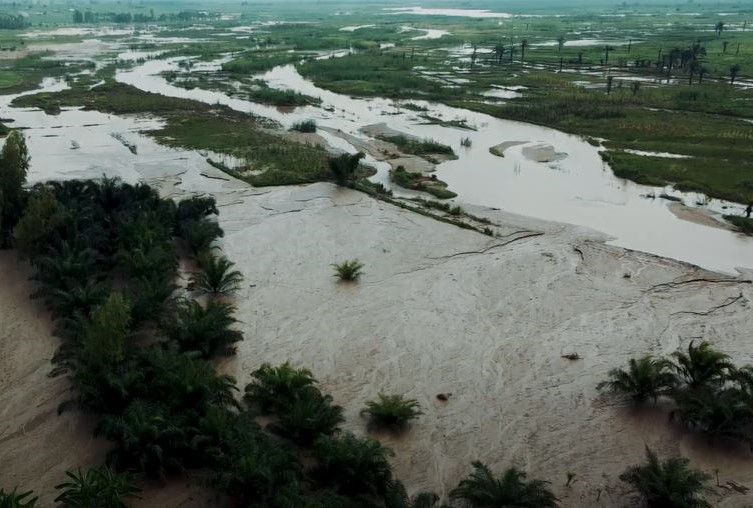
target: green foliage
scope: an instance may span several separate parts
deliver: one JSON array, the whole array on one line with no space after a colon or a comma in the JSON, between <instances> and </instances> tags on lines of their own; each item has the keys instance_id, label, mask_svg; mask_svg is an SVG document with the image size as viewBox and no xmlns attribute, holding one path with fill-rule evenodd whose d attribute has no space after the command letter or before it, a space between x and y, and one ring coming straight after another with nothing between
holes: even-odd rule
<instances>
[{"instance_id":1,"label":"green foliage","mask_svg":"<svg viewBox=\"0 0 753 508\"><path fill-rule=\"evenodd\" d=\"M488 467L479 461L472 463L473 471L469 476L461 481L458 486L449 493L451 498L461 500L475 508L491 508L501 506L511 506L536 508L557 507L557 500L553 493L546 487L546 482L539 480L526 481L526 474L514 468L507 469L500 478L496 478Z\"/></svg>"},{"instance_id":2,"label":"green foliage","mask_svg":"<svg viewBox=\"0 0 753 508\"><path fill-rule=\"evenodd\" d=\"M702 496L707 487L710 477L704 473L689 468L689 461L681 457L673 457L661 462L654 452L647 447L646 451L647 461L644 465L633 466L619 476L622 481L628 483L641 499L646 506L653 508L704 508L712 506Z\"/></svg>"},{"instance_id":3,"label":"green foliage","mask_svg":"<svg viewBox=\"0 0 753 508\"><path fill-rule=\"evenodd\" d=\"M337 277L342 281L356 281L363 273L364 265L356 259L352 260L347 260L340 263L333 264L336 278Z\"/></svg>"},{"instance_id":4,"label":"green foliage","mask_svg":"<svg viewBox=\"0 0 753 508\"><path fill-rule=\"evenodd\" d=\"M285 502L286 496L295 495L299 490L300 466L287 448L253 426L244 424L240 419L227 437L227 452L221 459L212 480L214 486L234 498L235 506L243 507L258 506L267 506L271 508L283 508L294 505Z\"/></svg>"},{"instance_id":5,"label":"green foliage","mask_svg":"<svg viewBox=\"0 0 753 508\"><path fill-rule=\"evenodd\" d=\"M296 369L286 362L278 367L274 367L266 363L252 373L254 381L246 386L244 398L246 402L257 407L265 414L280 412L283 408L292 404L301 392L314 389L317 382L310 371L306 369Z\"/></svg>"},{"instance_id":6,"label":"green foliage","mask_svg":"<svg viewBox=\"0 0 753 508\"><path fill-rule=\"evenodd\" d=\"M178 425L170 416L167 408L162 405L136 400L127 407L121 416L108 415L101 419L95 430L95 435L104 437L113 442L115 446L107 455L107 464L117 469L143 473L149 478L164 479L166 472L182 470L181 454L185 445L186 429Z\"/></svg>"},{"instance_id":7,"label":"green foliage","mask_svg":"<svg viewBox=\"0 0 753 508\"><path fill-rule=\"evenodd\" d=\"M307 120L299 122L293 124L290 129L294 131L305 133L312 133L316 132L317 128L317 124L316 124L315 120Z\"/></svg>"},{"instance_id":8,"label":"green foliage","mask_svg":"<svg viewBox=\"0 0 753 508\"><path fill-rule=\"evenodd\" d=\"M402 152L422 156L435 154L444 155L452 158L456 158L454 151L451 147L440 143L434 140L428 139L420 140L399 134L397 135L388 135L378 136L378 138L395 144Z\"/></svg>"},{"instance_id":9,"label":"green foliage","mask_svg":"<svg viewBox=\"0 0 753 508\"><path fill-rule=\"evenodd\" d=\"M642 403L648 400L656 401L661 396L669 395L676 384L675 376L671 371L671 363L662 359L656 359L648 355L638 359L630 359L628 369L614 369L609 372L609 380L598 384L597 389L605 389L612 393L629 397L636 403Z\"/></svg>"},{"instance_id":10,"label":"green foliage","mask_svg":"<svg viewBox=\"0 0 753 508\"><path fill-rule=\"evenodd\" d=\"M228 296L238 291L243 278L242 274L236 270L232 270L234 264L224 256L216 256L210 252L206 252L197 258L200 271L192 274L188 288L192 291L197 291L201 294L210 294L214 296Z\"/></svg>"},{"instance_id":11,"label":"green foliage","mask_svg":"<svg viewBox=\"0 0 753 508\"><path fill-rule=\"evenodd\" d=\"M734 366L729 360L729 356L713 349L710 343L705 341L696 347L692 340L688 347L687 353L678 351L672 354L675 364L675 369L680 380L685 384L688 389L696 389L706 387L714 387L722 385L730 371L734 370Z\"/></svg>"},{"instance_id":12,"label":"green foliage","mask_svg":"<svg viewBox=\"0 0 753 508\"><path fill-rule=\"evenodd\" d=\"M130 332L130 307L119 293L111 293L105 302L93 309L89 320L85 327L84 335L82 339L80 358L83 363L91 365L102 363L110 365L123 361L125 354L125 350Z\"/></svg>"},{"instance_id":13,"label":"green foliage","mask_svg":"<svg viewBox=\"0 0 753 508\"><path fill-rule=\"evenodd\" d=\"M175 315L165 326L165 330L168 336L182 351L199 353L203 358L210 358L220 353L229 352L232 345L242 339L242 332L229 328L238 321L232 316L235 309L232 305L211 299L203 306L195 300L185 300L177 303Z\"/></svg>"},{"instance_id":14,"label":"green foliage","mask_svg":"<svg viewBox=\"0 0 753 508\"><path fill-rule=\"evenodd\" d=\"M389 395L379 394L377 400L373 401L368 401L365 408L360 413L369 417L370 423L376 426L398 428L406 426L410 421L417 418L423 413L420 409L420 404L414 399L407 399L401 395Z\"/></svg>"},{"instance_id":15,"label":"green foliage","mask_svg":"<svg viewBox=\"0 0 753 508\"><path fill-rule=\"evenodd\" d=\"M724 219L732 224L741 232L747 235L753 235L753 219L740 216L736 215L724 215Z\"/></svg>"},{"instance_id":16,"label":"green foliage","mask_svg":"<svg viewBox=\"0 0 753 508\"><path fill-rule=\"evenodd\" d=\"M396 184L404 188L426 192L440 199L450 199L456 197L457 194L447 189L447 185L443 182L432 178L426 177L421 174L407 171L401 165L390 172L391 178Z\"/></svg>"},{"instance_id":17,"label":"green foliage","mask_svg":"<svg viewBox=\"0 0 753 508\"><path fill-rule=\"evenodd\" d=\"M223 231L215 221L204 218L205 219L190 219L180 222L179 227L179 235L186 243L191 252L196 255L209 251L212 247L215 241L225 235Z\"/></svg>"},{"instance_id":18,"label":"green foliage","mask_svg":"<svg viewBox=\"0 0 753 508\"><path fill-rule=\"evenodd\" d=\"M336 183L344 186L354 184L356 173L359 167L361 159L365 157L365 153L359 152L355 154L342 154L329 160L329 164L330 172Z\"/></svg>"},{"instance_id":19,"label":"green foliage","mask_svg":"<svg viewBox=\"0 0 753 508\"><path fill-rule=\"evenodd\" d=\"M357 496L380 497L385 495L392 480L392 472L388 460L392 453L389 449L382 446L378 441L368 438L360 439L349 432L335 437L324 436L317 439L314 445L314 452L318 462L314 475L318 482L324 486L331 487L341 494L348 496Z\"/></svg>"},{"instance_id":20,"label":"green foliage","mask_svg":"<svg viewBox=\"0 0 753 508\"><path fill-rule=\"evenodd\" d=\"M0 508L35 508L38 497L33 497L33 491L18 492L16 488L7 493L4 489L0 488Z\"/></svg>"},{"instance_id":21,"label":"green foliage","mask_svg":"<svg viewBox=\"0 0 753 508\"><path fill-rule=\"evenodd\" d=\"M23 134L19 131L14 130L8 134L0 154L0 247L7 247L10 243L13 229L23 213L26 197L23 187L26 181L30 158Z\"/></svg>"},{"instance_id":22,"label":"green foliage","mask_svg":"<svg viewBox=\"0 0 753 508\"><path fill-rule=\"evenodd\" d=\"M64 213L54 195L49 189L44 188L37 192L33 193L29 199L24 212L14 230L15 246L24 257L37 257L43 254L48 248L46 241L61 224L65 219Z\"/></svg>"},{"instance_id":23,"label":"green foliage","mask_svg":"<svg viewBox=\"0 0 753 508\"><path fill-rule=\"evenodd\" d=\"M133 483L133 478L126 474L118 474L108 468L93 468L87 471L67 472L68 481L56 486L61 492L54 501L66 508L127 508L126 500L135 497L140 490Z\"/></svg>"},{"instance_id":24,"label":"green foliage","mask_svg":"<svg viewBox=\"0 0 753 508\"><path fill-rule=\"evenodd\" d=\"M320 435L332 435L340 423L344 422L342 407L333 404L331 396L322 394L318 389L311 387L298 392L292 402L288 402L279 412L279 429L281 434L301 445L308 446Z\"/></svg>"}]
</instances>

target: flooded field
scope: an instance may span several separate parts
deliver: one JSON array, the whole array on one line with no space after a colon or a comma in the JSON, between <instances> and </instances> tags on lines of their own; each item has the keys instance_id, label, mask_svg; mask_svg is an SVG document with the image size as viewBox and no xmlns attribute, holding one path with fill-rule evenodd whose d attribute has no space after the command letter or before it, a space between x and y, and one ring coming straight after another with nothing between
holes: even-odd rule
<instances>
[{"instance_id":1,"label":"flooded field","mask_svg":"<svg viewBox=\"0 0 753 508\"><path fill-rule=\"evenodd\" d=\"M650 498L623 475L654 451L661 460L684 456L677 468L704 471L688 496L722 508L750 507L753 482L753 398L750 379L753 283L753 182L753 31L747 30L749 11L738 5L520 5L478 0L460 5L346 2L80 3L5 7L0 34L0 125L6 139L0 163L2 195L24 199L0 200L0 240L14 249L0 254L0 465L0 506L10 489L32 490L42 507L55 504L67 471L135 483L128 507L299 506L462 507L483 484L460 490L480 460L496 478L519 475L515 490L540 497L517 504L551 508L625 508ZM384 396L413 415L389 416Z\"/></svg>"},{"instance_id":2,"label":"flooded field","mask_svg":"<svg viewBox=\"0 0 753 508\"><path fill-rule=\"evenodd\" d=\"M290 109L264 105L198 87L188 90L168 83L164 73L213 73L232 57L228 56L215 60L182 67L189 57L151 59L116 71L114 79L145 91L221 105L277 121L286 129L300 121L315 120L334 149L357 152L345 135L369 141L361 129L377 124L422 138L433 139L454 148L459 159L438 164L435 174L458 194L458 202L496 208L523 215L584 226L607 234L615 245L677 259L729 274L739 267L753 268L753 240L725 229L721 221L703 220L705 214L741 213L743 206L691 193L681 193L671 188L642 186L616 177L599 155L600 148L577 136L567 135L555 130L424 101L412 101L426 110L419 113L405 109L400 101L378 98L358 99L321 89L300 75L293 65L279 66L255 77L276 89L290 90L322 100L320 105ZM129 178L129 166L150 164L148 150L161 152L157 144L145 138L137 143L146 147L134 155L110 136L111 131L146 131L156 120L123 119L112 115L67 111L55 118L40 112L8 110L9 97L5 97L3 115L13 117L19 125L30 129L34 179L65 175L67 166L74 172L68 176L95 175L101 170ZM103 47L94 39L80 43L64 45L54 51L62 58L93 58L113 44ZM555 160L530 156L529 149L543 144L559 155ZM134 61L148 57L159 57L159 53L120 52L116 61ZM471 129L426 124L426 116L448 121L464 121ZM379 171L373 179L389 186L388 165L368 159ZM522 141L499 157L489 152L491 147L510 140ZM51 138L47 130L62 126L75 127L86 131L66 129L66 136ZM692 211L679 217L669 205L679 201ZM679 157L674 154L636 152L645 157ZM85 140L76 151L70 149L71 140ZM85 162L86 172L82 173L81 161L91 161L96 155L97 163ZM518 94L526 91L498 90L506 94ZM471 146L460 146L461 139L468 139ZM115 152L102 151L111 144ZM191 156L201 163L204 157ZM699 216L695 223L687 219ZM80 127L85 123L95 127ZM672 196L671 201L660 196Z\"/></svg>"}]
</instances>

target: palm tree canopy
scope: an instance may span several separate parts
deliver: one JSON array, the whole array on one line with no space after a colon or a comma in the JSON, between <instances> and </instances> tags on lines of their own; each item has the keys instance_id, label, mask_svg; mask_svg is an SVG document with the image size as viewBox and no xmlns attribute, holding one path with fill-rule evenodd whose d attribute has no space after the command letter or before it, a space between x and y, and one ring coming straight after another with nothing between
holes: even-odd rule
<instances>
[{"instance_id":1,"label":"palm tree canopy","mask_svg":"<svg viewBox=\"0 0 753 508\"><path fill-rule=\"evenodd\" d=\"M629 396L636 402L643 402L649 399L656 400L659 396L668 395L675 384L675 377L670 370L671 365L667 360L653 358L650 354L638 359L630 359L627 370L619 369L613 369L608 373L609 379L596 386L598 390L606 389L612 393Z\"/></svg>"},{"instance_id":2,"label":"palm tree canopy","mask_svg":"<svg viewBox=\"0 0 753 508\"><path fill-rule=\"evenodd\" d=\"M661 462L653 451L646 447L647 462L643 465L631 467L620 476L621 481L628 483L650 508L706 508L711 506L702 496L710 477L705 473L689 468L689 460L681 457L674 457Z\"/></svg>"},{"instance_id":3,"label":"palm tree canopy","mask_svg":"<svg viewBox=\"0 0 753 508\"><path fill-rule=\"evenodd\" d=\"M520 507L525 508L544 508L557 506L557 500L553 493L546 488L546 482L539 480L526 481L526 474L515 468L511 468L505 471L501 477L496 478L488 467L482 463L477 461L472 463L473 471L468 477L462 480L458 486L450 492L450 497L464 501L474 508Z\"/></svg>"},{"instance_id":4,"label":"palm tree canopy","mask_svg":"<svg viewBox=\"0 0 753 508\"><path fill-rule=\"evenodd\" d=\"M734 365L729 361L729 356L714 349L709 342L705 341L696 347L692 341L689 345L687 352L679 351L672 354L675 361L674 367L678 375L688 387L694 389L709 385L719 385L724 382L727 375L735 369Z\"/></svg>"}]
</instances>

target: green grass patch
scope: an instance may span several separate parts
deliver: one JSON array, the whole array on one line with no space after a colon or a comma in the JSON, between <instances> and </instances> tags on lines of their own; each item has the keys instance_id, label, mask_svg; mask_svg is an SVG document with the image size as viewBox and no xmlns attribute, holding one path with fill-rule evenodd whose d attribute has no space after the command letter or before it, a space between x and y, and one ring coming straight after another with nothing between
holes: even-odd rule
<instances>
[{"instance_id":1,"label":"green grass patch","mask_svg":"<svg viewBox=\"0 0 753 508\"><path fill-rule=\"evenodd\" d=\"M390 172L391 176L393 182L402 187L408 189L426 192L439 199L450 199L456 197L457 194L447 189L447 185L443 182L433 178L423 176L423 175L406 171L401 165Z\"/></svg>"},{"instance_id":2,"label":"green grass patch","mask_svg":"<svg viewBox=\"0 0 753 508\"><path fill-rule=\"evenodd\" d=\"M446 145L440 143L434 140L426 139L421 140L402 135L379 135L377 138L394 144L404 153L422 156L433 155L442 155L452 159L457 158L452 148Z\"/></svg>"}]
</instances>

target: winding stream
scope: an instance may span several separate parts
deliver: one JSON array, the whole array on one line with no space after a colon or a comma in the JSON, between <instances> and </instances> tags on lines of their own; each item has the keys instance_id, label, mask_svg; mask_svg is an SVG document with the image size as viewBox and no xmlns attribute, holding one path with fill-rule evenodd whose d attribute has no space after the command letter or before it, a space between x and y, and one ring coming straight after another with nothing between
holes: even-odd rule
<instances>
[{"instance_id":1,"label":"winding stream","mask_svg":"<svg viewBox=\"0 0 753 508\"><path fill-rule=\"evenodd\" d=\"M599 156L598 149L582 139L556 130L524 123L499 119L483 114L426 102L412 101L427 108L426 114L446 120L465 120L476 131L428 124L414 112L401 107L400 102L382 98L366 99L352 98L319 88L301 76L293 65L281 66L259 76L272 87L292 90L322 99L321 105L297 108L291 112L232 97L224 93L200 89L187 90L171 84L160 75L165 71L178 71L180 59L152 60L131 69L118 71L116 79L150 92L226 105L236 110L271 118L287 127L300 120L315 119L318 125L363 138L360 128L382 122L390 128L421 137L431 138L452 146L459 156L458 160L442 163L437 168L437 176L458 193L457 201L498 208L522 215L585 226L602 232L614 238L608 243L685 261L710 269L731 273L738 267L753 268L753 239L722 229L679 219L669 208L670 201L646 198L664 193L680 198L686 205L717 213L733 210L740 214L740 205L706 198L697 193L681 193L669 188L643 186L617 178ZM525 155L540 145L551 145L555 152L566 156L554 162L536 162ZM505 141L521 141L525 143L508 148L503 159L491 154L489 148ZM324 131L320 131L331 144L352 152L356 150L346 142ZM379 163L379 180L386 181L386 163ZM469 137L473 145L467 149L459 144L463 137ZM218 67L220 62L203 66L205 71Z\"/></svg>"}]
</instances>

